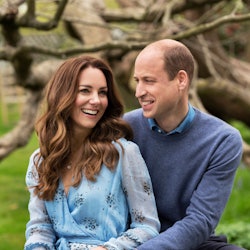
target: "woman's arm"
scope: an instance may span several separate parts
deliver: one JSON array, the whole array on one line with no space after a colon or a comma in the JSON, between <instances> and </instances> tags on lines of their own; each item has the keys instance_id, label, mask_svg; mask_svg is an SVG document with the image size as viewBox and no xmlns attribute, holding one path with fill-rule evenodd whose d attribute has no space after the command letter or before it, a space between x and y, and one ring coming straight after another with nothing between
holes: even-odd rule
<instances>
[{"instance_id":1,"label":"woman's arm","mask_svg":"<svg viewBox=\"0 0 250 250\"><path fill-rule=\"evenodd\" d=\"M33 186L37 184L38 177L36 169L33 162L35 156L38 150L31 155L28 168L26 175L26 184L29 190L30 194L30 198L28 208L29 209L30 219L26 226L26 231L25 233L26 237L25 250L29 250L42 249L51 250L55 249L54 247L54 243L56 239L52 226L50 219L47 213L44 201L40 199L34 194L34 190Z\"/></svg>"},{"instance_id":2,"label":"woman's arm","mask_svg":"<svg viewBox=\"0 0 250 250\"><path fill-rule=\"evenodd\" d=\"M126 194L131 218L130 228L119 237L115 239L113 238L103 245L108 249L135 249L139 245L152 238L158 235L160 228L160 223L158 217L151 181L147 168L137 145L132 142L125 141L123 144L124 149L123 162L122 177L123 187Z\"/></svg>"}]
</instances>

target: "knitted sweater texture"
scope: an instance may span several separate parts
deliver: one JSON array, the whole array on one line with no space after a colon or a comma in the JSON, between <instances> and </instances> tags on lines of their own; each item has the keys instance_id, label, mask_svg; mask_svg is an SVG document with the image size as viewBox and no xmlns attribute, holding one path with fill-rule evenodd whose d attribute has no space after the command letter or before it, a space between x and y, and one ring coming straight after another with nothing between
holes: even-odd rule
<instances>
[{"instance_id":1,"label":"knitted sweater texture","mask_svg":"<svg viewBox=\"0 0 250 250\"><path fill-rule=\"evenodd\" d=\"M159 133L150 129L147 119L143 117L142 110L138 109L125 114L124 118L129 122L133 129L134 133L134 140L138 145L145 160L152 180L161 226L161 234L138 247L138 250L150 250L154 249L161 250L184 250L195 249L213 234L225 207L232 189L235 173L240 163L242 152L242 140L239 132L224 121L195 109L195 116L191 124L181 133L169 135Z\"/></svg>"}]
</instances>

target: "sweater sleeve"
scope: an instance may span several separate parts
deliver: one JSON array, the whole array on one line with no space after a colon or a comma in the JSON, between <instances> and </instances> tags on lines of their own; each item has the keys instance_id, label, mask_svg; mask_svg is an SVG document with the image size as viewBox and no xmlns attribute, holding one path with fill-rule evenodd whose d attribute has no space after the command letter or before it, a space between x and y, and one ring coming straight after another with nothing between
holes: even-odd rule
<instances>
[{"instance_id":1,"label":"sweater sleeve","mask_svg":"<svg viewBox=\"0 0 250 250\"><path fill-rule=\"evenodd\" d=\"M138 250L165 249L177 250L184 249L195 249L202 243L207 240L214 231L220 219L229 197L232 189L235 174L236 170L240 163L242 152L242 142L241 137L238 132L225 136L221 141L221 142L214 151L214 152L199 184L194 191L190 201L190 204L186 211L186 216L182 219L174 223L173 226L162 232L156 237L150 240L138 247Z\"/></svg>"},{"instance_id":2,"label":"sweater sleeve","mask_svg":"<svg viewBox=\"0 0 250 250\"><path fill-rule=\"evenodd\" d=\"M39 249L50 250L54 250L55 234L53 230L52 225L48 216L45 205L44 201L40 199L34 194L34 190L33 186L37 185L37 172L34 163L34 157L38 151L35 151L30 158L28 169L26 175L26 184L29 190L30 194L30 198L28 207L30 216L30 219L26 226L26 241L24 249L27 250Z\"/></svg>"},{"instance_id":3,"label":"sweater sleeve","mask_svg":"<svg viewBox=\"0 0 250 250\"><path fill-rule=\"evenodd\" d=\"M125 141L123 144L124 148L122 172L122 178L123 188L127 198L131 219L130 228L119 237L115 239L113 238L103 245L108 249L115 249L119 250L128 249L135 249L139 245L159 234L160 224L157 213L155 201L151 182L149 174L145 163L140 153L138 146L132 142Z\"/></svg>"}]
</instances>

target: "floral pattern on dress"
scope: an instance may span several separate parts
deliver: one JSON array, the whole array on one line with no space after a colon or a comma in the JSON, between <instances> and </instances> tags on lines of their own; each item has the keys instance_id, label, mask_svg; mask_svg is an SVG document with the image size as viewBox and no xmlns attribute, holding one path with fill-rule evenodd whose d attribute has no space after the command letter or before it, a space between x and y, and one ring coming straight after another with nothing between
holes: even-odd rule
<instances>
[{"instance_id":1,"label":"floral pattern on dress","mask_svg":"<svg viewBox=\"0 0 250 250\"><path fill-rule=\"evenodd\" d=\"M85 200L84 194L81 194L77 193L75 197L75 203L74 203L76 207L80 207L84 203L86 199Z\"/></svg>"},{"instance_id":2,"label":"floral pattern on dress","mask_svg":"<svg viewBox=\"0 0 250 250\"><path fill-rule=\"evenodd\" d=\"M92 218L84 218L83 221L83 223L86 229L93 231L95 231L99 225L98 224L96 221L96 219Z\"/></svg>"},{"instance_id":3,"label":"floral pattern on dress","mask_svg":"<svg viewBox=\"0 0 250 250\"><path fill-rule=\"evenodd\" d=\"M106 202L107 204L110 208L114 208L115 210L116 204L115 206L116 202L115 196L110 193L106 196Z\"/></svg>"},{"instance_id":4,"label":"floral pattern on dress","mask_svg":"<svg viewBox=\"0 0 250 250\"><path fill-rule=\"evenodd\" d=\"M59 184L54 199L51 201L40 200L33 192L33 188L30 188L31 197L29 202L30 220L27 224L26 229L26 239L25 250L29 250L41 243L49 250L66 249L74 250L83 249L88 250L99 245L103 245L110 250L131 250L136 248L140 244L157 235L160 228L151 182L145 163L140 153L137 145L122 138L123 151L118 143L115 143L120 156L116 169L111 171L104 165L103 165L94 183L83 177L78 187L72 187L66 196L64 190L63 182L59 179ZM26 177L26 181L28 188L37 184L36 174L29 174L36 170L33 163L34 153L31 158Z\"/></svg>"}]
</instances>

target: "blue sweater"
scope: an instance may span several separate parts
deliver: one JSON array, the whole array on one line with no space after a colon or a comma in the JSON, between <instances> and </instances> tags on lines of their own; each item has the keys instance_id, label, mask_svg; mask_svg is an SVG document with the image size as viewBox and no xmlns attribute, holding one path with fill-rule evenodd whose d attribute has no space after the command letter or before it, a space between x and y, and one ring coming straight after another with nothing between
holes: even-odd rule
<instances>
[{"instance_id":1,"label":"blue sweater","mask_svg":"<svg viewBox=\"0 0 250 250\"><path fill-rule=\"evenodd\" d=\"M134 140L138 145L145 160L152 180L161 226L161 231L160 235L148 241L139 247L138 250L150 250L154 249L165 250L184 250L195 249L202 243L207 240L214 231L222 214L231 192L236 170L240 162L242 153L242 140L239 132L228 124L221 120L213 116L203 113L196 109L194 118L189 127L185 129L182 133L177 133L170 135L159 133L150 129L147 119L143 117L142 110L138 109L125 114L124 118L132 125L134 133Z\"/></svg>"}]
</instances>

